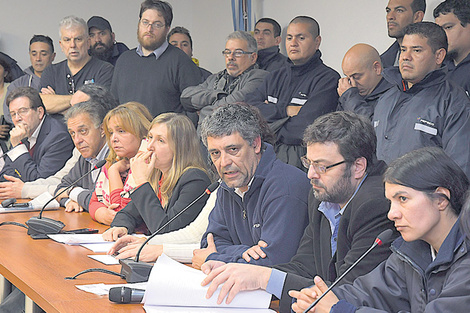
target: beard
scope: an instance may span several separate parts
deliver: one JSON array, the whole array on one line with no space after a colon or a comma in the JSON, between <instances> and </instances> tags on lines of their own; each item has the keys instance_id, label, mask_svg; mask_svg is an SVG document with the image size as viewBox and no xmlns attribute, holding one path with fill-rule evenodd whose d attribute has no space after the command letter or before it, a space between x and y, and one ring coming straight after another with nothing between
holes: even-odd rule
<instances>
[{"instance_id":1,"label":"beard","mask_svg":"<svg viewBox=\"0 0 470 313\"><path fill-rule=\"evenodd\" d=\"M112 56L114 45L109 46L111 47L106 47L104 44L97 42L90 48L89 53L92 56L96 57L101 60L106 61ZM105 49L96 50L98 46L103 47L105 47Z\"/></svg>"},{"instance_id":2,"label":"beard","mask_svg":"<svg viewBox=\"0 0 470 313\"><path fill-rule=\"evenodd\" d=\"M163 41L158 38L155 34L146 32L140 34L138 29L138 41L141 46L145 49L151 51L153 51L160 47L163 43L165 39ZM149 35L151 36L146 36Z\"/></svg>"},{"instance_id":3,"label":"beard","mask_svg":"<svg viewBox=\"0 0 470 313\"><path fill-rule=\"evenodd\" d=\"M449 52L448 50L446 57L451 60L453 60L457 58L458 56L458 52L455 50L450 50Z\"/></svg>"},{"instance_id":4,"label":"beard","mask_svg":"<svg viewBox=\"0 0 470 313\"><path fill-rule=\"evenodd\" d=\"M353 194L356 188L351 182L351 166L349 165L346 169L343 174L330 189L324 185L318 180L312 179L312 184L322 188L322 190L313 188L313 192L316 199L323 202L337 203L345 203Z\"/></svg>"}]
</instances>

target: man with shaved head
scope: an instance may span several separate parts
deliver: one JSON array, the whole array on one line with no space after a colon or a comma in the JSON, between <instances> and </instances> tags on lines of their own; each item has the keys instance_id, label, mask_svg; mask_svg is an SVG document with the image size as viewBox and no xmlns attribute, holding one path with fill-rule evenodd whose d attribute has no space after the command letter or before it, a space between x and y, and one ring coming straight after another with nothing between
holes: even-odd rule
<instances>
[{"instance_id":1,"label":"man with shaved head","mask_svg":"<svg viewBox=\"0 0 470 313\"><path fill-rule=\"evenodd\" d=\"M300 157L306 154L306 149L302 144L302 135L307 126L318 117L336 109L338 96L336 89L339 77L338 73L323 63L319 49L321 41L320 26L316 20L308 16L297 16L288 25L285 42L288 58L285 66L269 74L253 93L247 95L245 101L257 107L270 125L276 136L275 151L278 158L287 163L303 169Z\"/></svg>"},{"instance_id":2,"label":"man with shaved head","mask_svg":"<svg viewBox=\"0 0 470 313\"><path fill-rule=\"evenodd\" d=\"M339 99L338 110L350 111L372 118L375 106L380 96L392 86L382 76L382 66L380 56L375 48L367 44L356 44L346 52L342 62L342 68L343 72L346 77L339 79L337 91L340 97Z\"/></svg>"}]
</instances>

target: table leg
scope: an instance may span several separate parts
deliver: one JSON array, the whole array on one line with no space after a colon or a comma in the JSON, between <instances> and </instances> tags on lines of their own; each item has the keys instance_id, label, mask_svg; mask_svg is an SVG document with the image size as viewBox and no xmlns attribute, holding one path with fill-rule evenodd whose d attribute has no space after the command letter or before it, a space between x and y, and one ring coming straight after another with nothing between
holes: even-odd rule
<instances>
[{"instance_id":1,"label":"table leg","mask_svg":"<svg viewBox=\"0 0 470 313\"><path fill-rule=\"evenodd\" d=\"M0 303L2 303L5 298L11 291L11 283L1 275L0 276Z\"/></svg>"},{"instance_id":2,"label":"table leg","mask_svg":"<svg viewBox=\"0 0 470 313\"><path fill-rule=\"evenodd\" d=\"M41 308L36 304L27 296L25 296L25 313L39 313L43 312Z\"/></svg>"}]
</instances>

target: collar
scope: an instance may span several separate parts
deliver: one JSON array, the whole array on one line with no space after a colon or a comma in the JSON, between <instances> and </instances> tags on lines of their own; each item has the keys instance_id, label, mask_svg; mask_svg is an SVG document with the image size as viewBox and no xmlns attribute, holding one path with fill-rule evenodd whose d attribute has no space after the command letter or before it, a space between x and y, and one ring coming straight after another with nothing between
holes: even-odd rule
<instances>
[{"instance_id":1,"label":"collar","mask_svg":"<svg viewBox=\"0 0 470 313\"><path fill-rule=\"evenodd\" d=\"M261 64L262 64L266 63L263 61L270 59L271 56L275 56L280 53L280 51L279 46L276 45L271 47L259 50L258 51L258 57L257 61Z\"/></svg>"},{"instance_id":2,"label":"collar","mask_svg":"<svg viewBox=\"0 0 470 313\"><path fill-rule=\"evenodd\" d=\"M292 70L292 71L298 73L298 75L301 75L315 67L323 63L321 59L321 54L320 50L317 50L311 58L305 63L301 65L295 65L289 58L288 61Z\"/></svg>"},{"instance_id":3,"label":"collar","mask_svg":"<svg viewBox=\"0 0 470 313\"><path fill-rule=\"evenodd\" d=\"M46 116L45 113L40 123L36 129L30 137L28 137L29 144L30 146L30 150L36 144L37 138L41 129Z\"/></svg>"},{"instance_id":4,"label":"collar","mask_svg":"<svg viewBox=\"0 0 470 313\"><path fill-rule=\"evenodd\" d=\"M108 155L109 149L107 145L107 143L104 144L104 145L98 154L97 154L96 158L85 158L85 160L91 164L93 166L95 166L99 161L104 160L107 155Z\"/></svg>"},{"instance_id":5,"label":"collar","mask_svg":"<svg viewBox=\"0 0 470 313\"><path fill-rule=\"evenodd\" d=\"M149 55L150 57L150 54L154 54L155 55L155 59L158 60L161 55L165 52L169 45L167 41L163 41L165 42L159 47L150 53ZM145 58L142 48L143 47L139 44L136 49L136 53L140 56Z\"/></svg>"},{"instance_id":6,"label":"collar","mask_svg":"<svg viewBox=\"0 0 470 313\"><path fill-rule=\"evenodd\" d=\"M418 91L441 83L446 80L446 77L448 70L447 66L441 66L441 67L429 73L419 82L415 84L409 89L407 83L403 80L400 72L398 67L391 67L384 69L383 73L383 77L392 84L398 87L400 91L404 92L413 91Z\"/></svg>"},{"instance_id":7,"label":"collar","mask_svg":"<svg viewBox=\"0 0 470 313\"><path fill-rule=\"evenodd\" d=\"M250 188L252 183L254 179L254 175L249 182L247 186L248 186L248 189L244 192L239 189L241 188L235 188L234 192L238 195L243 199L244 194L247 193Z\"/></svg>"}]
</instances>

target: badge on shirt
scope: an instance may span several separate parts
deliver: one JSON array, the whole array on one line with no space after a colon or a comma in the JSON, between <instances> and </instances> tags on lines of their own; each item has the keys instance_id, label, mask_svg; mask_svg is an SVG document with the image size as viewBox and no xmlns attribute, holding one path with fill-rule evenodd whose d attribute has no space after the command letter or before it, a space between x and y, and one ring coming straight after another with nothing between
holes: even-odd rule
<instances>
[{"instance_id":1,"label":"badge on shirt","mask_svg":"<svg viewBox=\"0 0 470 313\"><path fill-rule=\"evenodd\" d=\"M85 80L84 82L84 85L93 84L95 83L94 78L93 78L89 80Z\"/></svg>"},{"instance_id":2,"label":"badge on shirt","mask_svg":"<svg viewBox=\"0 0 470 313\"><path fill-rule=\"evenodd\" d=\"M414 130L418 130L434 136L437 135L438 131L434 123L423 119L419 117L417 123L415 123Z\"/></svg>"}]
</instances>

